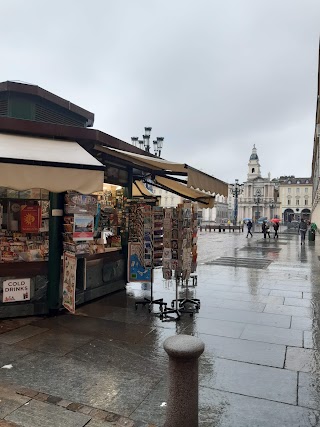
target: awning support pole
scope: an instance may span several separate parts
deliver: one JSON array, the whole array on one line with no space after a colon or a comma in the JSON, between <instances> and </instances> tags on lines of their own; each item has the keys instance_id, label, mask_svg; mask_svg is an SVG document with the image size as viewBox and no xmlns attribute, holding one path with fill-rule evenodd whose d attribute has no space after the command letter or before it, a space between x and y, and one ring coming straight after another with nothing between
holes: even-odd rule
<instances>
[{"instance_id":1,"label":"awning support pole","mask_svg":"<svg viewBox=\"0 0 320 427\"><path fill-rule=\"evenodd\" d=\"M48 287L47 298L49 311L52 312L57 311L60 307L60 275L61 265L62 243L63 210L64 204L63 205L64 193L54 193L50 192L50 207L49 230L49 251L48 274ZM53 211L55 215L51 215Z\"/></svg>"}]
</instances>

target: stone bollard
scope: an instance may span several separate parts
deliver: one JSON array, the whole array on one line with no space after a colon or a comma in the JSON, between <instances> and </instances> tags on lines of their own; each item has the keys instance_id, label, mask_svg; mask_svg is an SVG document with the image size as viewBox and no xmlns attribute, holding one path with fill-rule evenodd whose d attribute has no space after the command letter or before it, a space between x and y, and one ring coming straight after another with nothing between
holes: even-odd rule
<instances>
[{"instance_id":1,"label":"stone bollard","mask_svg":"<svg viewBox=\"0 0 320 427\"><path fill-rule=\"evenodd\" d=\"M204 349L204 343L199 339L195 337L187 335L176 335L166 339L164 343L164 348L169 356L169 390L167 400L167 406L166 419L164 427L179 427L183 426L194 427L198 427L198 402L199 398L198 369L198 360Z\"/></svg>"}]
</instances>

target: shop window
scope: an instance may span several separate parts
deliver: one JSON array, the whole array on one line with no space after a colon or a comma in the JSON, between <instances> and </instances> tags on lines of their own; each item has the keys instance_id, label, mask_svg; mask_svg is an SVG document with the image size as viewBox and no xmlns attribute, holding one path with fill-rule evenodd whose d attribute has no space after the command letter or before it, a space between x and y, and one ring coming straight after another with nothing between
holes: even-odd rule
<instances>
[{"instance_id":1,"label":"shop window","mask_svg":"<svg viewBox=\"0 0 320 427\"><path fill-rule=\"evenodd\" d=\"M49 192L44 190L35 189L24 191L17 191L4 188L0 188L0 238L2 250L0 252L0 262L16 262L43 261L48 259L49 241Z\"/></svg>"}]
</instances>

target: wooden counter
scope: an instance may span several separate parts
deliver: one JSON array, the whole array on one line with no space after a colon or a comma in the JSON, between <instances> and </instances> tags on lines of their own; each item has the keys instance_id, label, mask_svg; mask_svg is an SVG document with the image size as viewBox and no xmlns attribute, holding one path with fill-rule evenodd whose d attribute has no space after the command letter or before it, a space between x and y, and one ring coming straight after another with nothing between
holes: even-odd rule
<instances>
[{"instance_id":1,"label":"wooden counter","mask_svg":"<svg viewBox=\"0 0 320 427\"><path fill-rule=\"evenodd\" d=\"M48 276L48 261L40 261L26 262L20 261L22 262L0 263L0 277L11 277L20 278L40 276L40 275L44 276Z\"/></svg>"}]
</instances>

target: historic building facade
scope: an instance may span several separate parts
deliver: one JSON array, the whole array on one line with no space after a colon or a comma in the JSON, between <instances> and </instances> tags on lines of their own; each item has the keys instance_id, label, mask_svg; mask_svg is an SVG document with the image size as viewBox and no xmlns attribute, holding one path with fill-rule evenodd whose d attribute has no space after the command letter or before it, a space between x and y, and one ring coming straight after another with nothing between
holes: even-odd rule
<instances>
[{"instance_id":1,"label":"historic building facade","mask_svg":"<svg viewBox=\"0 0 320 427\"><path fill-rule=\"evenodd\" d=\"M270 172L267 178L263 178L261 174L261 168L256 148L254 144L252 151L252 153L249 159L248 167L247 180L243 185L243 192L238 198L238 220L242 220L249 218L255 221L262 217L266 217L269 219L279 215L279 208L278 191L276 187L276 183L270 179Z\"/></svg>"},{"instance_id":2,"label":"historic building facade","mask_svg":"<svg viewBox=\"0 0 320 427\"><path fill-rule=\"evenodd\" d=\"M281 206L281 218L284 223L290 222L294 220L299 220L303 218L309 221L311 217L312 201L312 182L311 178L296 178L293 176L285 176L279 178L278 182L279 188L279 199Z\"/></svg>"},{"instance_id":3,"label":"historic building facade","mask_svg":"<svg viewBox=\"0 0 320 427\"><path fill-rule=\"evenodd\" d=\"M319 52L318 78L317 98L316 113L315 125L314 140L313 148L312 171L312 210L311 221L317 224L319 231L320 227L320 151L319 147L320 131L320 49Z\"/></svg>"}]
</instances>

